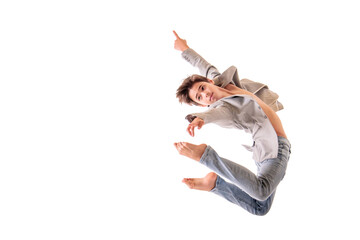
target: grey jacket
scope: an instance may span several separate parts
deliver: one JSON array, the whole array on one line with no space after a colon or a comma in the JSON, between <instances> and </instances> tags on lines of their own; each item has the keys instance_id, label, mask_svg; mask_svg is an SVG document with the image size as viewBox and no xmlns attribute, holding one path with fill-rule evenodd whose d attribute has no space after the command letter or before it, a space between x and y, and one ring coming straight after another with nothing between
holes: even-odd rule
<instances>
[{"instance_id":1,"label":"grey jacket","mask_svg":"<svg viewBox=\"0 0 360 240\"><path fill-rule=\"evenodd\" d=\"M251 134L255 144L252 147L243 145L246 149L253 152L253 159L258 163L270 158L276 158L278 153L278 140L277 135L270 121L258 103L250 95L234 95L223 98L210 105L207 111L200 113L195 113L188 115L188 118L193 118L198 117L204 120L205 124L210 123L214 123L225 128L234 128L239 129Z\"/></svg>"},{"instance_id":2,"label":"grey jacket","mask_svg":"<svg viewBox=\"0 0 360 240\"><path fill-rule=\"evenodd\" d=\"M257 82L252 81L248 79L239 79L236 67L232 66L225 71L221 74L214 66L209 63L197 53L192 49L190 48L182 52L182 57L195 67L199 69L201 75L213 80L217 86L224 88L230 83L240 88L248 91L254 94L271 107L274 111L278 111L283 109L283 105L277 100L279 96L274 92L269 89L267 85Z\"/></svg>"}]
</instances>

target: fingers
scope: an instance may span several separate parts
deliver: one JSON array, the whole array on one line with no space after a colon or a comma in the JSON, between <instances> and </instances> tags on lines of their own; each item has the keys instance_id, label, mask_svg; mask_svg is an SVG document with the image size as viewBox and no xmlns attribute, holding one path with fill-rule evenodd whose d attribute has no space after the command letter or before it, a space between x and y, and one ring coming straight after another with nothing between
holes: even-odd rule
<instances>
[{"instance_id":1,"label":"fingers","mask_svg":"<svg viewBox=\"0 0 360 240\"><path fill-rule=\"evenodd\" d=\"M187 131L190 135L190 136L194 137L194 130L195 126L191 124L190 123L187 129Z\"/></svg>"},{"instance_id":2,"label":"fingers","mask_svg":"<svg viewBox=\"0 0 360 240\"><path fill-rule=\"evenodd\" d=\"M195 127L196 127L200 130L204 124L204 121L200 120L202 121L199 120L199 121L194 120L193 122L189 124L187 128L187 132L193 137L194 137L195 131Z\"/></svg>"},{"instance_id":3,"label":"fingers","mask_svg":"<svg viewBox=\"0 0 360 240\"><path fill-rule=\"evenodd\" d=\"M173 32L177 39L181 39L180 38L176 32L175 31L174 29Z\"/></svg>"},{"instance_id":4,"label":"fingers","mask_svg":"<svg viewBox=\"0 0 360 240\"><path fill-rule=\"evenodd\" d=\"M187 129L187 133L188 132L191 137L192 135L192 130L193 132L192 127L190 124Z\"/></svg>"}]
</instances>

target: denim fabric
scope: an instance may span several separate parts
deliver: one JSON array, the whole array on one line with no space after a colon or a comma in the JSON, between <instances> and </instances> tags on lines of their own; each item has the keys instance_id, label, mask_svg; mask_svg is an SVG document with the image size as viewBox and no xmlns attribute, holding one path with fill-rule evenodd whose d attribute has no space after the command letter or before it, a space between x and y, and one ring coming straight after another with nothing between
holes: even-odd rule
<instances>
[{"instance_id":1,"label":"denim fabric","mask_svg":"<svg viewBox=\"0 0 360 240\"><path fill-rule=\"evenodd\" d=\"M210 191L216 194L237 205L243 208L249 212L255 215L262 216L267 214L271 207L275 194L275 192L269 197L264 201L260 201L253 198L243 191L238 187L232 183L228 183L219 176L218 175L216 182L216 187Z\"/></svg>"},{"instance_id":2,"label":"denim fabric","mask_svg":"<svg viewBox=\"0 0 360 240\"><path fill-rule=\"evenodd\" d=\"M215 188L210 191L223 197L229 201L242 207L251 213L258 215L264 215L269 211L274 197L276 188L285 175L287 166L291 151L291 147L290 143L286 138L278 137L278 154L277 158L267 159L261 162L256 162L257 168L257 175L246 168L238 164L218 156L216 152L208 145L200 161L203 164L214 171L219 175L217 179ZM221 176L227 179L232 183L225 182L220 176Z\"/></svg>"}]
</instances>

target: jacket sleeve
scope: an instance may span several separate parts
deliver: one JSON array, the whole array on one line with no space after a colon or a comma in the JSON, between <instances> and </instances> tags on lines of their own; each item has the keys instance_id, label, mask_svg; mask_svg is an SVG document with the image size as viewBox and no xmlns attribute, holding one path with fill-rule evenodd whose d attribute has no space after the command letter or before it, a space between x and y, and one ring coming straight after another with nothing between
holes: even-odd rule
<instances>
[{"instance_id":1,"label":"jacket sleeve","mask_svg":"<svg viewBox=\"0 0 360 240\"><path fill-rule=\"evenodd\" d=\"M201 75L206 77L210 79L212 79L220 75L220 74L216 67L215 67L209 63L196 52L193 49L189 48L188 49L182 52L182 57L187 61L193 66L198 68L200 72Z\"/></svg>"},{"instance_id":2,"label":"jacket sleeve","mask_svg":"<svg viewBox=\"0 0 360 240\"><path fill-rule=\"evenodd\" d=\"M264 84L257 82L252 81L248 79L241 79L240 84L241 84L241 88L253 93L273 109L275 112L283 109L284 108L282 104L278 100L279 97L278 94L270 90L268 86Z\"/></svg>"},{"instance_id":3,"label":"jacket sleeve","mask_svg":"<svg viewBox=\"0 0 360 240\"><path fill-rule=\"evenodd\" d=\"M235 66L231 66L215 79L214 80L215 84L220 87L224 88L230 83L240 88L241 88L240 81L238 74L237 68Z\"/></svg>"}]
</instances>

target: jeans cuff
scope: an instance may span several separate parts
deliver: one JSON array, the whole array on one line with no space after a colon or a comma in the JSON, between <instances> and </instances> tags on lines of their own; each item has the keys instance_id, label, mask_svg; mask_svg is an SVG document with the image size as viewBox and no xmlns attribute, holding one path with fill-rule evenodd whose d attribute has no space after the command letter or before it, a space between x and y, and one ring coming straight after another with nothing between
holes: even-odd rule
<instances>
[{"instance_id":1,"label":"jeans cuff","mask_svg":"<svg viewBox=\"0 0 360 240\"><path fill-rule=\"evenodd\" d=\"M214 188L209 191L210 192L214 193L218 191L217 188L220 183L220 179L218 175L217 176Z\"/></svg>"},{"instance_id":2,"label":"jeans cuff","mask_svg":"<svg viewBox=\"0 0 360 240\"><path fill-rule=\"evenodd\" d=\"M200 161L198 161L202 164L205 164L203 163L207 160L205 160L208 155L211 148L210 145L207 145L207 146L202 156L201 157Z\"/></svg>"}]
</instances>

